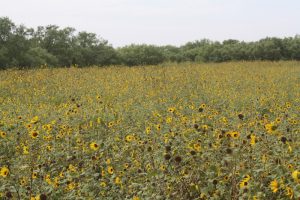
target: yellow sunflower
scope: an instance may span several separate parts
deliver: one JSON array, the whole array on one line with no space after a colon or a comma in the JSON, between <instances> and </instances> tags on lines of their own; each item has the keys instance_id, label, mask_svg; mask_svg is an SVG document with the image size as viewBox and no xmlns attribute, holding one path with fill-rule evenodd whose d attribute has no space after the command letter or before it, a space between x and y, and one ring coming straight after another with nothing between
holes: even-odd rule
<instances>
[{"instance_id":1,"label":"yellow sunflower","mask_svg":"<svg viewBox=\"0 0 300 200\"><path fill-rule=\"evenodd\" d=\"M99 145L95 142L91 142L93 143L90 143L90 149L94 150L95 151L99 149Z\"/></svg>"},{"instance_id":2,"label":"yellow sunflower","mask_svg":"<svg viewBox=\"0 0 300 200\"><path fill-rule=\"evenodd\" d=\"M112 166L108 166L107 171L109 174L113 174L114 172L114 170Z\"/></svg>"},{"instance_id":3,"label":"yellow sunflower","mask_svg":"<svg viewBox=\"0 0 300 200\"><path fill-rule=\"evenodd\" d=\"M2 131L0 131L0 135L2 138L6 138L6 133Z\"/></svg>"},{"instance_id":4,"label":"yellow sunflower","mask_svg":"<svg viewBox=\"0 0 300 200\"><path fill-rule=\"evenodd\" d=\"M2 167L0 171L0 176L4 177L4 178L8 176L9 172L9 169L6 167Z\"/></svg>"},{"instance_id":5,"label":"yellow sunflower","mask_svg":"<svg viewBox=\"0 0 300 200\"><path fill-rule=\"evenodd\" d=\"M279 184L278 184L277 180L273 180L270 184L271 185L269 185L273 193L276 193L277 192L279 188Z\"/></svg>"},{"instance_id":6,"label":"yellow sunflower","mask_svg":"<svg viewBox=\"0 0 300 200\"><path fill-rule=\"evenodd\" d=\"M292 178L293 178L295 182L300 183L300 172L297 170L296 170L292 172Z\"/></svg>"},{"instance_id":7,"label":"yellow sunflower","mask_svg":"<svg viewBox=\"0 0 300 200\"><path fill-rule=\"evenodd\" d=\"M32 118L30 122L32 124L36 124L39 120L39 118L40 117L36 116Z\"/></svg>"},{"instance_id":8,"label":"yellow sunflower","mask_svg":"<svg viewBox=\"0 0 300 200\"><path fill-rule=\"evenodd\" d=\"M134 136L132 135L127 135L125 138L126 142L132 142L130 141L134 140Z\"/></svg>"},{"instance_id":9,"label":"yellow sunflower","mask_svg":"<svg viewBox=\"0 0 300 200\"><path fill-rule=\"evenodd\" d=\"M30 134L31 138L36 139L38 137L39 133L38 131L34 130L30 132Z\"/></svg>"}]
</instances>

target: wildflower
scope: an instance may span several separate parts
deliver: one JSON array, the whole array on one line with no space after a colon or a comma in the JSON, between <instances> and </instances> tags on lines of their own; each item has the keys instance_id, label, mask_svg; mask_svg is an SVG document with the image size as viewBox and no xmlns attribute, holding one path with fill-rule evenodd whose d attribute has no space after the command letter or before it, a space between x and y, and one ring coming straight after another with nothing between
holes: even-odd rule
<instances>
[{"instance_id":1,"label":"wildflower","mask_svg":"<svg viewBox=\"0 0 300 200\"><path fill-rule=\"evenodd\" d=\"M106 187L108 185L104 182L101 182L100 185L102 187Z\"/></svg>"},{"instance_id":2,"label":"wildflower","mask_svg":"<svg viewBox=\"0 0 300 200\"><path fill-rule=\"evenodd\" d=\"M50 186L52 183L51 179L50 174L48 174L45 176L45 180Z\"/></svg>"},{"instance_id":3,"label":"wildflower","mask_svg":"<svg viewBox=\"0 0 300 200\"><path fill-rule=\"evenodd\" d=\"M198 143L197 143L193 145L193 149L198 152L201 150L201 145Z\"/></svg>"},{"instance_id":4,"label":"wildflower","mask_svg":"<svg viewBox=\"0 0 300 200\"><path fill-rule=\"evenodd\" d=\"M51 145L47 145L46 147L47 151L51 151L52 150L52 146Z\"/></svg>"},{"instance_id":5,"label":"wildflower","mask_svg":"<svg viewBox=\"0 0 300 200\"><path fill-rule=\"evenodd\" d=\"M68 166L68 170L71 172L76 172L77 170L75 166L71 164Z\"/></svg>"},{"instance_id":6,"label":"wildflower","mask_svg":"<svg viewBox=\"0 0 300 200\"><path fill-rule=\"evenodd\" d=\"M4 177L4 178L8 176L9 172L9 169L6 167L2 167L0 171L0 176Z\"/></svg>"},{"instance_id":7,"label":"wildflower","mask_svg":"<svg viewBox=\"0 0 300 200\"><path fill-rule=\"evenodd\" d=\"M40 117L36 116L32 118L30 122L32 124L36 124L39 120L39 118Z\"/></svg>"},{"instance_id":8,"label":"wildflower","mask_svg":"<svg viewBox=\"0 0 300 200\"><path fill-rule=\"evenodd\" d=\"M107 171L109 174L113 174L114 171L112 166L108 166Z\"/></svg>"},{"instance_id":9,"label":"wildflower","mask_svg":"<svg viewBox=\"0 0 300 200\"><path fill-rule=\"evenodd\" d=\"M250 139L250 145L253 146L256 144L256 136L251 134L250 137L251 141Z\"/></svg>"},{"instance_id":10,"label":"wildflower","mask_svg":"<svg viewBox=\"0 0 300 200\"><path fill-rule=\"evenodd\" d=\"M291 146L291 145L288 144L288 150L290 154L293 150Z\"/></svg>"},{"instance_id":11,"label":"wildflower","mask_svg":"<svg viewBox=\"0 0 300 200\"><path fill-rule=\"evenodd\" d=\"M241 181L239 185L241 189L242 189L248 186L248 181L244 180L242 181Z\"/></svg>"},{"instance_id":12,"label":"wildflower","mask_svg":"<svg viewBox=\"0 0 300 200\"><path fill-rule=\"evenodd\" d=\"M223 178L223 179L226 183L229 179L229 178L226 174Z\"/></svg>"},{"instance_id":13,"label":"wildflower","mask_svg":"<svg viewBox=\"0 0 300 200\"><path fill-rule=\"evenodd\" d=\"M133 196L133 199L131 200L139 200L141 199L137 196Z\"/></svg>"},{"instance_id":14,"label":"wildflower","mask_svg":"<svg viewBox=\"0 0 300 200\"><path fill-rule=\"evenodd\" d=\"M6 133L2 131L0 131L0 135L2 138L6 138Z\"/></svg>"},{"instance_id":15,"label":"wildflower","mask_svg":"<svg viewBox=\"0 0 300 200\"><path fill-rule=\"evenodd\" d=\"M157 123L156 128L159 132L161 130L161 126L162 125L158 124Z\"/></svg>"},{"instance_id":16,"label":"wildflower","mask_svg":"<svg viewBox=\"0 0 300 200\"><path fill-rule=\"evenodd\" d=\"M132 142L130 141L134 140L134 136L130 135L127 135L125 138L126 142Z\"/></svg>"},{"instance_id":17,"label":"wildflower","mask_svg":"<svg viewBox=\"0 0 300 200\"><path fill-rule=\"evenodd\" d=\"M27 124L26 127L27 129L31 129L33 127L32 124Z\"/></svg>"},{"instance_id":18,"label":"wildflower","mask_svg":"<svg viewBox=\"0 0 300 200\"><path fill-rule=\"evenodd\" d=\"M267 133L273 133L277 128L277 126L272 123L267 124L265 126L265 130L266 128Z\"/></svg>"},{"instance_id":19,"label":"wildflower","mask_svg":"<svg viewBox=\"0 0 300 200\"><path fill-rule=\"evenodd\" d=\"M182 118L180 119L183 124L187 122L188 118L186 116L182 116L184 117L180 117Z\"/></svg>"},{"instance_id":20,"label":"wildflower","mask_svg":"<svg viewBox=\"0 0 300 200\"><path fill-rule=\"evenodd\" d=\"M27 183L27 181L25 177L24 177L20 179L20 184L21 186L25 186Z\"/></svg>"},{"instance_id":21,"label":"wildflower","mask_svg":"<svg viewBox=\"0 0 300 200\"><path fill-rule=\"evenodd\" d=\"M119 185L120 183L121 185L121 179L118 177L116 177L115 180L115 184Z\"/></svg>"},{"instance_id":22,"label":"wildflower","mask_svg":"<svg viewBox=\"0 0 300 200\"><path fill-rule=\"evenodd\" d=\"M101 177L105 177L105 170L102 169L101 172Z\"/></svg>"},{"instance_id":23,"label":"wildflower","mask_svg":"<svg viewBox=\"0 0 300 200\"><path fill-rule=\"evenodd\" d=\"M62 170L59 174L60 179L61 178L64 178L64 172Z\"/></svg>"},{"instance_id":24,"label":"wildflower","mask_svg":"<svg viewBox=\"0 0 300 200\"><path fill-rule=\"evenodd\" d=\"M273 180L270 184L270 187L273 193L276 193L277 192L279 188L279 184L278 184L277 180Z\"/></svg>"},{"instance_id":25,"label":"wildflower","mask_svg":"<svg viewBox=\"0 0 300 200\"><path fill-rule=\"evenodd\" d=\"M29 154L29 147L27 146L23 146L23 154L25 155Z\"/></svg>"},{"instance_id":26,"label":"wildflower","mask_svg":"<svg viewBox=\"0 0 300 200\"><path fill-rule=\"evenodd\" d=\"M241 181L239 185L241 189L242 189L248 186L250 178L249 174L248 176L247 174L242 181Z\"/></svg>"},{"instance_id":27,"label":"wildflower","mask_svg":"<svg viewBox=\"0 0 300 200\"><path fill-rule=\"evenodd\" d=\"M168 112L174 113L175 109L174 107L170 107L169 109L168 107Z\"/></svg>"},{"instance_id":28,"label":"wildflower","mask_svg":"<svg viewBox=\"0 0 300 200\"><path fill-rule=\"evenodd\" d=\"M99 149L99 145L97 143L93 142L91 143L90 144L90 149L94 150L95 151Z\"/></svg>"},{"instance_id":29,"label":"wildflower","mask_svg":"<svg viewBox=\"0 0 300 200\"><path fill-rule=\"evenodd\" d=\"M78 139L77 137L76 142L78 145L82 144L82 141L79 137Z\"/></svg>"},{"instance_id":30,"label":"wildflower","mask_svg":"<svg viewBox=\"0 0 300 200\"><path fill-rule=\"evenodd\" d=\"M31 195L30 200L42 200L40 195L35 195L37 196L32 196Z\"/></svg>"},{"instance_id":31,"label":"wildflower","mask_svg":"<svg viewBox=\"0 0 300 200\"><path fill-rule=\"evenodd\" d=\"M279 117L275 119L275 121L278 125L281 121L281 120Z\"/></svg>"},{"instance_id":32,"label":"wildflower","mask_svg":"<svg viewBox=\"0 0 300 200\"><path fill-rule=\"evenodd\" d=\"M30 134L31 138L36 139L38 137L39 133L38 131L34 130L30 132Z\"/></svg>"},{"instance_id":33,"label":"wildflower","mask_svg":"<svg viewBox=\"0 0 300 200\"><path fill-rule=\"evenodd\" d=\"M288 169L292 170L294 168L292 164L288 164L288 167L287 165Z\"/></svg>"},{"instance_id":34,"label":"wildflower","mask_svg":"<svg viewBox=\"0 0 300 200\"><path fill-rule=\"evenodd\" d=\"M67 186L67 190L70 190L68 191L73 190L74 190L76 186L77 185L73 182L69 183Z\"/></svg>"},{"instance_id":35,"label":"wildflower","mask_svg":"<svg viewBox=\"0 0 300 200\"><path fill-rule=\"evenodd\" d=\"M292 172L292 178L293 178L295 182L300 183L300 172L297 170L296 170Z\"/></svg>"},{"instance_id":36,"label":"wildflower","mask_svg":"<svg viewBox=\"0 0 300 200\"><path fill-rule=\"evenodd\" d=\"M291 199L293 199L293 192L292 188L287 186L285 189L286 191L286 196L287 196Z\"/></svg>"},{"instance_id":37,"label":"wildflower","mask_svg":"<svg viewBox=\"0 0 300 200\"><path fill-rule=\"evenodd\" d=\"M146 133L149 134L150 134L151 131L151 127L146 127Z\"/></svg>"},{"instance_id":38,"label":"wildflower","mask_svg":"<svg viewBox=\"0 0 300 200\"><path fill-rule=\"evenodd\" d=\"M165 165L161 165L159 169L162 171L165 171L166 170L166 166Z\"/></svg>"},{"instance_id":39,"label":"wildflower","mask_svg":"<svg viewBox=\"0 0 300 200\"><path fill-rule=\"evenodd\" d=\"M125 169L129 168L130 165L127 163L126 163L123 165Z\"/></svg>"},{"instance_id":40,"label":"wildflower","mask_svg":"<svg viewBox=\"0 0 300 200\"><path fill-rule=\"evenodd\" d=\"M152 167L150 163L149 162L146 166L146 170L149 171L153 168Z\"/></svg>"},{"instance_id":41,"label":"wildflower","mask_svg":"<svg viewBox=\"0 0 300 200\"><path fill-rule=\"evenodd\" d=\"M231 137L235 139L239 138L240 134L240 133L236 131L232 131L234 132L231 132Z\"/></svg>"},{"instance_id":42,"label":"wildflower","mask_svg":"<svg viewBox=\"0 0 300 200\"><path fill-rule=\"evenodd\" d=\"M166 123L168 123L168 124L172 122L172 117L167 117L166 119Z\"/></svg>"},{"instance_id":43,"label":"wildflower","mask_svg":"<svg viewBox=\"0 0 300 200\"><path fill-rule=\"evenodd\" d=\"M226 124L228 123L228 119L226 117L222 117L222 121L225 125Z\"/></svg>"},{"instance_id":44,"label":"wildflower","mask_svg":"<svg viewBox=\"0 0 300 200\"><path fill-rule=\"evenodd\" d=\"M250 175L245 175L244 179L243 180L249 181L251 179Z\"/></svg>"},{"instance_id":45,"label":"wildflower","mask_svg":"<svg viewBox=\"0 0 300 200\"><path fill-rule=\"evenodd\" d=\"M32 175L32 179L36 179L38 175L38 173L37 172L33 172Z\"/></svg>"},{"instance_id":46,"label":"wildflower","mask_svg":"<svg viewBox=\"0 0 300 200\"><path fill-rule=\"evenodd\" d=\"M206 104L202 103L200 106L200 108L203 108L203 110L206 106Z\"/></svg>"},{"instance_id":47,"label":"wildflower","mask_svg":"<svg viewBox=\"0 0 300 200\"><path fill-rule=\"evenodd\" d=\"M203 131L207 131L208 129L208 125L202 125L202 127Z\"/></svg>"},{"instance_id":48,"label":"wildflower","mask_svg":"<svg viewBox=\"0 0 300 200\"><path fill-rule=\"evenodd\" d=\"M47 125L44 125L42 126L43 130L47 130Z\"/></svg>"},{"instance_id":49,"label":"wildflower","mask_svg":"<svg viewBox=\"0 0 300 200\"><path fill-rule=\"evenodd\" d=\"M113 127L114 123L113 122L109 122L108 124L108 128L109 128Z\"/></svg>"}]
</instances>

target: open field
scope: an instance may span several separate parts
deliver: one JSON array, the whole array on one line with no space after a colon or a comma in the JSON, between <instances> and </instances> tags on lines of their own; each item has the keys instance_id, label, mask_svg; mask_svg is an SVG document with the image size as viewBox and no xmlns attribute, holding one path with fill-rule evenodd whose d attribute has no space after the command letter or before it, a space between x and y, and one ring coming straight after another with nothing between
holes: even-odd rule
<instances>
[{"instance_id":1,"label":"open field","mask_svg":"<svg viewBox=\"0 0 300 200\"><path fill-rule=\"evenodd\" d=\"M167 66L88 68L17 70L0 71L0 196L17 199L77 199L251 199L300 199L300 62L233 62L220 64L176 64Z\"/></svg>"}]
</instances>

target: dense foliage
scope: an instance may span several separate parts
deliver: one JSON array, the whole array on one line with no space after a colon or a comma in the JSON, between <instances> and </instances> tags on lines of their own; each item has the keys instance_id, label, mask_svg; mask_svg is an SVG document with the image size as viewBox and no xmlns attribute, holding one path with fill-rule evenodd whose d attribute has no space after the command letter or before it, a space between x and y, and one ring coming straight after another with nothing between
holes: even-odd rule
<instances>
[{"instance_id":1,"label":"dense foliage","mask_svg":"<svg viewBox=\"0 0 300 200\"><path fill-rule=\"evenodd\" d=\"M58 199L85 199L180 200L184 199L207 200L233 199L270 200L300 199L300 101L299 84L300 62L231 62L218 64L173 64L164 66L85 68L70 68L19 70L0 70L0 199L28 199L35 200Z\"/></svg>"},{"instance_id":2,"label":"dense foliage","mask_svg":"<svg viewBox=\"0 0 300 200\"><path fill-rule=\"evenodd\" d=\"M184 45L179 47L173 46L136 45L134 44L120 48L114 48L105 40L98 37L95 33L81 32L77 33L73 27L61 28L55 25L51 25L44 27L40 26L35 29L26 27L22 25L16 26L9 18L0 18L0 69L12 67L37 67L46 65L49 66L70 66L74 65L83 66L99 65L97 66L112 65L126 65L130 66L139 65L155 65L164 62L219 62L245 60L249 61L258 60L269 60L273 61L282 60L300 60L300 37L298 36L281 39L279 38L267 38L254 42L246 42L235 40L226 40L222 42L216 42L204 39L199 41L189 42Z\"/></svg>"}]
</instances>

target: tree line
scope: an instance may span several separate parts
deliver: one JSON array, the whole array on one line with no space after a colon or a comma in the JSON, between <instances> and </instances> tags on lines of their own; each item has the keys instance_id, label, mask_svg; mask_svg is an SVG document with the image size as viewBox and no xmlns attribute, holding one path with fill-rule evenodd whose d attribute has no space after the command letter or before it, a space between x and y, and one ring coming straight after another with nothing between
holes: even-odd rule
<instances>
[{"instance_id":1,"label":"tree line","mask_svg":"<svg viewBox=\"0 0 300 200\"><path fill-rule=\"evenodd\" d=\"M179 47L170 45L164 46L160 46L141 44L142 45L133 44L119 48L114 48L105 40L93 33L85 32L77 32L74 28L68 27L64 28L54 25L40 26L35 29L16 24L6 17L0 17L0 69L6 69L11 67L28 68L32 68L46 65L49 66L88 66L95 65L99 66L118 65L125 65L129 66L142 65L155 65L165 62L220 62L245 60L243 61L266 60L274 61L283 60L300 60L300 35L283 38L269 37L253 42L247 42L230 39L221 42L205 39L197 41L189 42Z\"/></svg>"}]
</instances>

